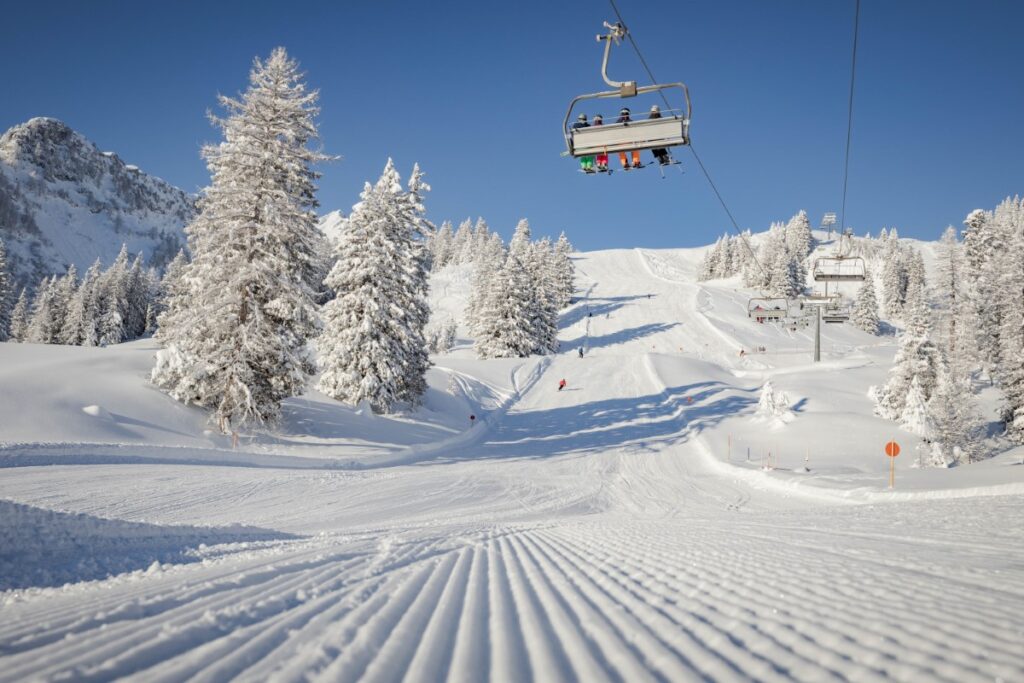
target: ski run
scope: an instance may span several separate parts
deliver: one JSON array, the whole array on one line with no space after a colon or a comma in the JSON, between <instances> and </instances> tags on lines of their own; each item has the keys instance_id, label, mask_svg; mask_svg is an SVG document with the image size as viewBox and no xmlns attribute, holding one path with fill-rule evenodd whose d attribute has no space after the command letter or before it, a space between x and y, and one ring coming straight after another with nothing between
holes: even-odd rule
<instances>
[{"instance_id":1,"label":"ski run","mask_svg":"<svg viewBox=\"0 0 1024 683\"><path fill-rule=\"evenodd\" d=\"M149 338L103 348L0 344L0 583L0 680L255 681L743 681L1024 681L1024 469L1020 447L974 464L945 468L914 468L916 436L875 415L867 387L884 385L899 341L844 325L824 327L822 363L811 363L812 329L756 323L746 316L749 293L736 279L698 281L706 249L662 251L626 250L574 254L576 297L559 317L557 353L478 361L467 328L460 324L452 349L433 355L420 408L385 414L347 406L315 391L284 401L278 429L242 433L239 443L209 428L207 412L180 404L147 381L158 345ZM460 320L472 288L472 267L454 262L431 275L432 321ZM892 491L884 443L901 442Z\"/></svg>"}]
</instances>

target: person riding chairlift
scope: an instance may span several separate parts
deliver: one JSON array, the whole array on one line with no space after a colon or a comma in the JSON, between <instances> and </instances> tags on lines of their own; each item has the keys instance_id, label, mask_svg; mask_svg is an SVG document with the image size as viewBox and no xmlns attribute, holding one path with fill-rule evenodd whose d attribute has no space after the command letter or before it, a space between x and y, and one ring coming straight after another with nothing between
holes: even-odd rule
<instances>
[{"instance_id":1,"label":"person riding chairlift","mask_svg":"<svg viewBox=\"0 0 1024 683\"><path fill-rule=\"evenodd\" d=\"M579 158L581 170L588 173L594 173L594 156L582 156ZM572 126L573 130L589 127L591 126L587 121L587 115L581 113L578 117L576 122Z\"/></svg>"},{"instance_id":2,"label":"person riding chairlift","mask_svg":"<svg viewBox=\"0 0 1024 683\"><path fill-rule=\"evenodd\" d=\"M620 115L616 122L620 124L626 124L631 123L630 110L624 106L620 111ZM638 150L631 150L632 167L637 168L643 167L640 161L640 154ZM623 151L619 153L620 161L623 169L629 169L631 166L627 158L627 152Z\"/></svg>"},{"instance_id":3,"label":"person riding chairlift","mask_svg":"<svg viewBox=\"0 0 1024 683\"><path fill-rule=\"evenodd\" d=\"M669 156L667 149L663 148L652 149L652 153L656 160L662 165L666 165L671 162ZM662 117L658 105L652 105L648 119L658 119Z\"/></svg>"},{"instance_id":4,"label":"person riding chairlift","mask_svg":"<svg viewBox=\"0 0 1024 683\"><path fill-rule=\"evenodd\" d=\"M604 153L596 155L597 170L601 172L608 171L608 157L607 153ZM601 114L595 114L592 122L592 126L599 126L603 124L603 118Z\"/></svg>"}]
</instances>

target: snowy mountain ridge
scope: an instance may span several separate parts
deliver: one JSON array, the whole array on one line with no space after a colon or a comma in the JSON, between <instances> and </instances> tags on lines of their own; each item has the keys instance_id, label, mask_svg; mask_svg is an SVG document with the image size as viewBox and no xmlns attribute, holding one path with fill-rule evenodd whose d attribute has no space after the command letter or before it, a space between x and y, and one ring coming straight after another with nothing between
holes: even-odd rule
<instances>
[{"instance_id":1,"label":"snowy mountain ridge","mask_svg":"<svg viewBox=\"0 0 1024 683\"><path fill-rule=\"evenodd\" d=\"M124 242L131 253L143 252L148 263L158 267L167 263L185 243L183 228L195 214L195 197L126 163L113 152L102 152L87 138L59 120L40 117L11 128L0 137L0 236L9 250L15 278L20 284L34 284L41 276L62 272L72 263L82 272L97 258L108 264L116 255Z\"/></svg>"}]
</instances>

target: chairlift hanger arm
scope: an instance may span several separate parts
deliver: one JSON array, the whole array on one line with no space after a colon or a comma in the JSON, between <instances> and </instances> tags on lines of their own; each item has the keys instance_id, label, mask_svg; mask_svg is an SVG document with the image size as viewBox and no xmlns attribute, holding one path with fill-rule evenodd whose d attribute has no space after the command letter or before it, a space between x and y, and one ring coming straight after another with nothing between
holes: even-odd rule
<instances>
[{"instance_id":1,"label":"chairlift hanger arm","mask_svg":"<svg viewBox=\"0 0 1024 683\"><path fill-rule=\"evenodd\" d=\"M595 36L598 42L605 41L605 48L602 63L602 78L608 85L619 89L619 97L630 97L637 95L637 86L635 81L620 82L611 80L607 73L608 65L612 44L619 44L628 32L625 26L620 21L613 24L604 21L604 26L610 31L606 34Z\"/></svg>"}]
</instances>

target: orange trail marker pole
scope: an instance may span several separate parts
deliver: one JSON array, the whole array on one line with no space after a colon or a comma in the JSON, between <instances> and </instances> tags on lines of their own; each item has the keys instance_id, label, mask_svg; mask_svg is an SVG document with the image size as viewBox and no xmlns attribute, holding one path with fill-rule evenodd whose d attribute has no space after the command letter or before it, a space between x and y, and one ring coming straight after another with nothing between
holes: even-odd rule
<instances>
[{"instance_id":1,"label":"orange trail marker pole","mask_svg":"<svg viewBox=\"0 0 1024 683\"><path fill-rule=\"evenodd\" d=\"M892 439L890 442L886 443L884 449L886 454L890 459L890 473L889 488L894 489L894 480L895 458L899 455L900 451L899 444Z\"/></svg>"}]
</instances>

